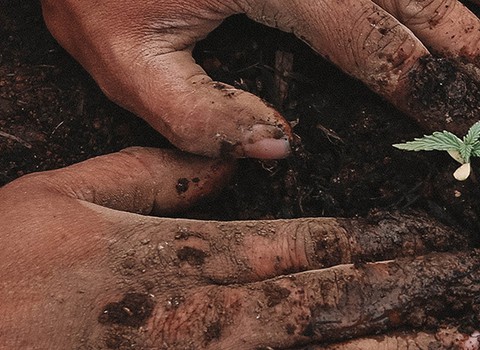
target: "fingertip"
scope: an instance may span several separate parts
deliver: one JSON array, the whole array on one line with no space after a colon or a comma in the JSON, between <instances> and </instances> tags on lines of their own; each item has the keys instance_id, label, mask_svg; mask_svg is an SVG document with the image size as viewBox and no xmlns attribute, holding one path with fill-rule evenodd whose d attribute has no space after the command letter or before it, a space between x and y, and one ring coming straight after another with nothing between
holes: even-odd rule
<instances>
[{"instance_id":1,"label":"fingertip","mask_svg":"<svg viewBox=\"0 0 480 350\"><path fill-rule=\"evenodd\" d=\"M287 137L283 137L279 139L267 138L269 139L263 139L250 143L243 145L243 149L245 156L250 158L265 159L282 159L287 157L291 154L291 150L290 143Z\"/></svg>"},{"instance_id":2,"label":"fingertip","mask_svg":"<svg viewBox=\"0 0 480 350\"><path fill-rule=\"evenodd\" d=\"M264 159L280 159L288 157L291 152L290 142L291 130L287 123L282 123L277 125L273 125L257 124L252 126L248 131L244 133L244 138L242 142L242 150L245 157Z\"/></svg>"},{"instance_id":3,"label":"fingertip","mask_svg":"<svg viewBox=\"0 0 480 350\"><path fill-rule=\"evenodd\" d=\"M186 152L213 158L224 157L242 158L246 157L270 159L286 158L290 153L291 126L278 111L259 97L230 85L216 81L212 81L200 67L193 62L190 52L184 51L157 56L154 61L142 62L144 70L141 80L137 75L136 84L143 93L139 95L134 112L142 117L154 128L164 135L174 146ZM169 67L167 72L157 67Z\"/></svg>"}]
</instances>

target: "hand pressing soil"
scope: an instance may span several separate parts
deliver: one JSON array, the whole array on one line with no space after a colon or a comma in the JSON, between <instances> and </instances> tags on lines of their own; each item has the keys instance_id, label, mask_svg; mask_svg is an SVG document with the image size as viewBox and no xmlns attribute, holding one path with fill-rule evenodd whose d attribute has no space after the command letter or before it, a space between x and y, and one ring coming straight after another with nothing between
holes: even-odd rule
<instances>
[{"instance_id":1,"label":"hand pressing soil","mask_svg":"<svg viewBox=\"0 0 480 350\"><path fill-rule=\"evenodd\" d=\"M435 329L445 322L467 322L464 318L470 314L475 326L480 284L480 253L469 248L472 243L468 236L424 217L400 214L381 214L365 219L310 218L290 220L234 221L230 222L172 219L150 216L180 210L218 191L232 174L233 163L184 155L177 152L132 147L119 153L96 158L63 169L26 176L0 189L2 220L0 271L2 271L1 298L0 348L11 349L92 349L231 349L288 348L299 345L339 341L401 329ZM178 179L193 179L185 191L178 191Z\"/></svg>"}]
</instances>

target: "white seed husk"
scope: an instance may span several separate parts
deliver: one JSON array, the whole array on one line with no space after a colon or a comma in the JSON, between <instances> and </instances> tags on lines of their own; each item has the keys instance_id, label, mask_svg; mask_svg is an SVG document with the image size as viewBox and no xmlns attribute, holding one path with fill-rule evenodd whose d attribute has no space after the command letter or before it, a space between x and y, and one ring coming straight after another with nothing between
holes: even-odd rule
<instances>
[{"instance_id":1,"label":"white seed husk","mask_svg":"<svg viewBox=\"0 0 480 350\"><path fill-rule=\"evenodd\" d=\"M455 179L459 181L463 181L467 179L469 176L471 171L471 167L470 163L467 163L463 164L455 171L453 175Z\"/></svg>"}]
</instances>

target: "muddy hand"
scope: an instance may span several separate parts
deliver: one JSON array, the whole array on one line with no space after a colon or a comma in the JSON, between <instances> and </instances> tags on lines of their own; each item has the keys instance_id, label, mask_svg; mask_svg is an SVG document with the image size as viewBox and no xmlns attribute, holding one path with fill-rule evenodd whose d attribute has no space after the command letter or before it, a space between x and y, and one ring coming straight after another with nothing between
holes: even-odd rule
<instances>
[{"instance_id":1,"label":"muddy hand","mask_svg":"<svg viewBox=\"0 0 480 350\"><path fill-rule=\"evenodd\" d=\"M463 134L478 116L467 112L479 110L477 85L446 61L418 61L430 51L469 63L477 63L479 55L480 21L457 0L408 1L404 0L349 0L343 1L321 0L310 1L184 0L133 1L129 0L81 1L67 0L42 0L44 16L49 28L62 45L84 65L111 99L142 117L182 150L209 156L232 154L239 157L282 158L289 154L290 127L277 112L250 94L212 81L190 56L196 42L204 37L230 15L243 12L256 21L294 33L322 55L387 99L429 129L446 129Z\"/></svg>"},{"instance_id":2,"label":"muddy hand","mask_svg":"<svg viewBox=\"0 0 480 350\"><path fill-rule=\"evenodd\" d=\"M425 218L391 215L373 220L320 218L285 221L223 222L171 219L149 216L180 210L218 190L233 171L231 164L152 149L132 148L122 152L93 159L64 169L27 176L0 188L0 296L0 349L255 349L267 347L281 348L320 341L333 341L380 332L401 326L421 326L442 312L445 299L463 309L470 307L478 292L480 257L478 253L429 253L430 250L446 250L454 241L459 250L469 245L463 236ZM390 262L350 265L350 261L362 261L370 256L380 260L399 258ZM398 257L421 254L425 257Z\"/></svg>"}]
</instances>

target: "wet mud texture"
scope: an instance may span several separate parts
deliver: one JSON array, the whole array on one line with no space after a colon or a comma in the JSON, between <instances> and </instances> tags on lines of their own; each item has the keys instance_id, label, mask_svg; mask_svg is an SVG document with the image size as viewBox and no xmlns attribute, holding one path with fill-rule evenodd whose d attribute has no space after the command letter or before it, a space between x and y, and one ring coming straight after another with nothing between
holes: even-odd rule
<instances>
[{"instance_id":1,"label":"wet mud texture","mask_svg":"<svg viewBox=\"0 0 480 350\"><path fill-rule=\"evenodd\" d=\"M411 88L410 105L414 117L426 130L435 131L447 130L453 132L462 137L474 123L480 120L480 82L470 75L458 64L451 60L444 58L437 58L428 56L421 59L418 67L411 72L409 76Z\"/></svg>"},{"instance_id":2,"label":"wet mud texture","mask_svg":"<svg viewBox=\"0 0 480 350\"><path fill-rule=\"evenodd\" d=\"M288 282L282 282L291 291L291 295L305 293L306 304L310 306L302 329L298 329L299 333L308 337L313 341L327 342L358 337L368 334L380 333L390 329L398 329L402 327L433 330L441 326L444 321L466 314L474 315L479 306L477 295L479 288L479 260L478 252L454 255L447 253L436 253L413 259L401 259L356 267L352 268L348 265L340 265L332 269L319 270L291 277ZM287 297L280 301L282 307L286 309L295 302ZM292 312L292 318L298 326L302 324L298 315ZM291 328L287 320L282 319L287 335ZM272 309L271 317L275 318L275 313Z\"/></svg>"},{"instance_id":3,"label":"wet mud texture","mask_svg":"<svg viewBox=\"0 0 480 350\"><path fill-rule=\"evenodd\" d=\"M103 324L123 325L137 328L144 325L153 312L154 307L154 303L151 297L145 294L133 293L127 293L121 301L107 304L99 317L99 322Z\"/></svg>"},{"instance_id":4,"label":"wet mud texture","mask_svg":"<svg viewBox=\"0 0 480 350\"><path fill-rule=\"evenodd\" d=\"M314 219L298 219L298 228L309 228L311 246L307 244L309 266L289 267L281 267L288 257L278 252L278 237L287 234L294 241L306 241L310 238L292 230L282 231L289 223L277 220L239 223L183 221L183 225L191 225L190 229L178 226L179 221L165 220L164 236L146 233L150 238L139 237L134 241L123 241L112 247L113 269L122 279L122 285L129 290L146 290L153 295L159 308L153 317L163 316L169 322L163 333L166 348L180 348L187 343L223 341L222 335L231 336L232 327L237 327L238 315L244 315L241 306L226 305L224 301L236 295L235 290L246 290L253 293L245 299L253 301L254 305L248 315L258 313L261 324L271 324L272 331L294 336L303 335L314 341L330 341L400 328L433 329L446 323L474 328L478 323L478 304L480 256L478 252L466 253L428 253L437 251L468 250L468 244L459 232L454 232L426 217L380 213L367 219L320 219L314 224ZM128 295L121 300L109 303L101 313L99 321L104 325L108 344L127 344L125 339L139 342L142 337L133 331L148 318L148 294ZM257 263L263 271L269 265L279 264L266 274L258 273L258 266L244 255L243 242L251 243L253 238L260 238L272 243L256 253L266 259ZM153 318L153 332L161 323ZM375 259L384 263L369 263L368 259ZM308 312L294 313L296 307ZM429 256L415 258L418 253ZM124 264L127 256L132 263ZM182 325L176 328L176 320ZM190 246L201 246L202 250Z\"/></svg>"}]
</instances>

